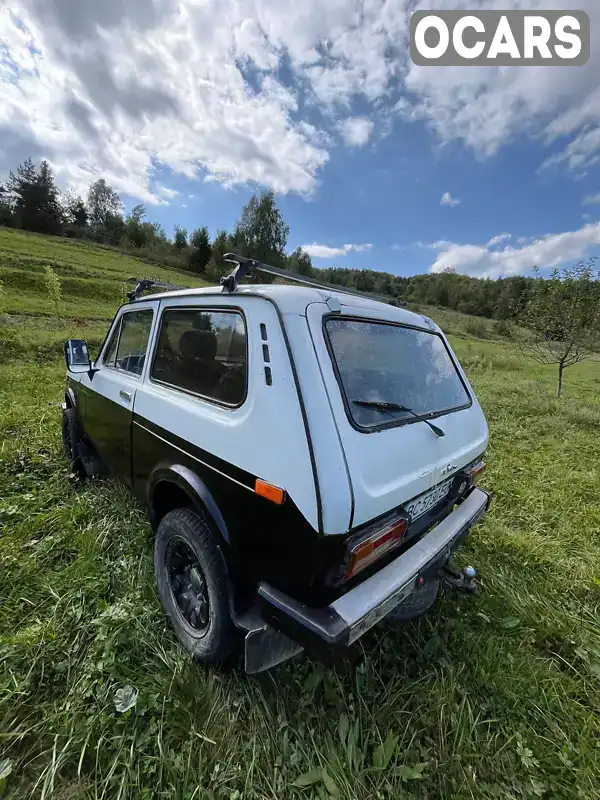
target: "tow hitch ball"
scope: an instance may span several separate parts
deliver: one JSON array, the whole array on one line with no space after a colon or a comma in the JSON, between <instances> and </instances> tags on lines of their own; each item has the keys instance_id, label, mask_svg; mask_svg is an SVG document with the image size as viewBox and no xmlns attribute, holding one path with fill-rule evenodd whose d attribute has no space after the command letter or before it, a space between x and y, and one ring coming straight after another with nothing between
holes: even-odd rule
<instances>
[{"instance_id":1,"label":"tow hitch ball","mask_svg":"<svg viewBox=\"0 0 600 800\"><path fill-rule=\"evenodd\" d=\"M476 570L470 566L465 567L460 573L447 565L440 571L440 576L445 586L454 590L469 594L473 594L477 588L476 578L477 574Z\"/></svg>"}]
</instances>

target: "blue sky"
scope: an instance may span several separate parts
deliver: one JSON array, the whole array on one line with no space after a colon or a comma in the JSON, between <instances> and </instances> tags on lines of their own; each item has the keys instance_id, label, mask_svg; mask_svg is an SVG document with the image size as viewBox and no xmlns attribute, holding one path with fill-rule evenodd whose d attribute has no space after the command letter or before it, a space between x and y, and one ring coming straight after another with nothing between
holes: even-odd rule
<instances>
[{"instance_id":1,"label":"blue sky","mask_svg":"<svg viewBox=\"0 0 600 800\"><path fill-rule=\"evenodd\" d=\"M79 0L76 13L70 0L16 0L0 14L0 176L26 156L49 158L62 187L84 193L90 182L103 175L122 195L128 207L144 201L150 217L171 233L174 225L231 229L251 192L272 185L291 229L289 247L306 246L317 266L369 267L406 275L451 267L467 274L486 277L528 273L533 266L559 265L600 252L600 48L593 48L589 65L579 68L415 68L406 49L409 7L475 8L482 2L410 3L406 0L291 0L205 1L133 0L124 9L117 0ZM558 2L487 1L485 7L561 8ZM600 28L600 3L583 0L576 5L589 11L593 26Z\"/></svg>"}]
</instances>

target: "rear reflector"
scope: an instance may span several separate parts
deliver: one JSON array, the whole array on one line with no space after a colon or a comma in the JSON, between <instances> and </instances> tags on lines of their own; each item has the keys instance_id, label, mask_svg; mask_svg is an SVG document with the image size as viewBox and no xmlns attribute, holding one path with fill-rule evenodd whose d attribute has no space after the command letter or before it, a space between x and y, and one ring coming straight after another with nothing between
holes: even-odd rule
<instances>
[{"instance_id":1,"label":"rear reflector","mask_svg":"<svg viewBox=\"0 0 600 800\"><path fill-rule=\"evenodd\" d=\"M483 475L487 467L486 463L484 461L480 461L475 464L469 471L469 475L472 483L476 483L479 478Z\"/></svg>"},{"instance_id":2,"label":"rear reflector","mask_svg":"<svg viewBox=\"0 0 600 800\"><path fill-rule=\"evenodd\" d=\"M285 496L285 491L282 489L259 479L256 479L255 486L255 493L278 505L284 504Z\"/></svg>"},{"instance_id":3,"label":"rear reflector","mask_svg":"<svg viewBox=\"0 0 600 800\"><path fill-rule=\"evenodd\" d=\"M347 579L352 577L395 547L405 534L409 524L407 519L401 518L388 524L381 530L364 540L354 545L349 551L349 558L346 573Z\"/></svg>"}]
</instances>

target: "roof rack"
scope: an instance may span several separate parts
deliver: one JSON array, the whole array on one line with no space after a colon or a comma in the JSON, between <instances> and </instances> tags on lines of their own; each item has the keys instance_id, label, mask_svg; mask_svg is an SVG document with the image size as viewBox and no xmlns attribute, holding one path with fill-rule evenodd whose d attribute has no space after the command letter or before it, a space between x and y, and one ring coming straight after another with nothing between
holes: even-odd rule
<instances>
[{"instance_id":1,"label":"roof rack","mask_svg":"<svg viewBox=\"0 0 600 800\"><path fill-rule=\"evenodd\" d=\"M170 291L186 289L190 287L173 285L165 282L155 281L157 280L130 277L126 282L136 284L135 289L127 293L128 301L131 303L138 299L141 294L151 288L155 287L168 289Z\"/></svg>"},{"instance_id":2,"label":"roof rack","mask_svg":"<svg viewBox=\"0 0 600 800\"><path fill-rule=\"evenodd\" d=\"M225 291L231 293L235 292L240 282L247 276L252 276L257 272L269 274L297 283L317 288L330 290L339 293L368 298L376 301L398 306L406 306L405 301L390 298L385 296L347 288L321 281L286 270L268 265L256 260L232 253L224 254L224 261L237 265L235 269L229 276L221 278L220 283Z\"/></svg>"}]
</instances>

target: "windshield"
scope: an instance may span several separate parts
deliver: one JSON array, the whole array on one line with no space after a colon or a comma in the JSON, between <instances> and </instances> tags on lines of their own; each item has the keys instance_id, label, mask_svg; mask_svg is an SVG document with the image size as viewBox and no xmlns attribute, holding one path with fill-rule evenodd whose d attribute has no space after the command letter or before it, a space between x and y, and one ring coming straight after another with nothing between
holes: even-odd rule
<instances>
[{"instance_id":1,"label":"windshield","mask_svg":"<svg viewBox=\"0 0 600 800\"><path fill-rule=\"evenodd\" d=\"M419 417L439 414L470 405L471 400L451 358L443 339L435 333L391 324L362 320L337 318L326 321L326 329L351 417L358 426L366 428L414 420Z\"/></svg>"}]
</instances>

